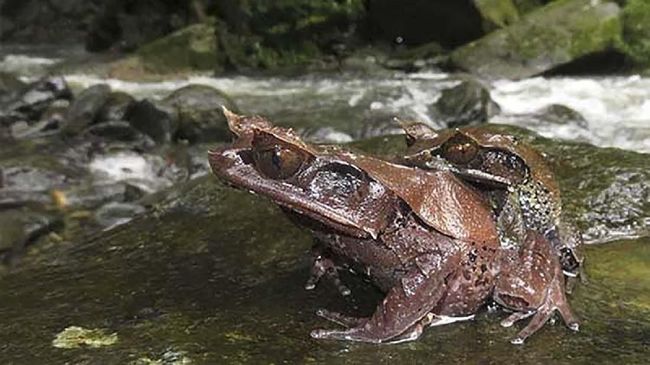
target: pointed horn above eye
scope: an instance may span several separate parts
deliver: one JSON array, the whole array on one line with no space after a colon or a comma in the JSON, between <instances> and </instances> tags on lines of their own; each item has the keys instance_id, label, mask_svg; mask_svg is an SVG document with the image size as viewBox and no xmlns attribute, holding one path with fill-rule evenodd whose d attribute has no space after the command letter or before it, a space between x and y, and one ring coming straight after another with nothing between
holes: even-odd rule
<instances>
[{"instance_id":1,"label":"pointed horn above eye","mask_svg":"<svg viewBox=\"0 0 650 365\"><path fill-rule=\"evenodd\" d=\"M240 117L240 116L236 114L231 111L224 105L221 105L223 113L227 120L229 124L236 123Z\"/></svg>"},{"instance_id":2,"label":"pointed horn above eye","mask_svg":"<svg viewBox=\"0 0 650 365\"><path fill-rule=\"evenodd\" d=\"M426 124L419 122L406 121L395 117L394 119L400 126L408 136L417 139L432 139L438 136L438 133Z\"/></svg>"}]
</instances>

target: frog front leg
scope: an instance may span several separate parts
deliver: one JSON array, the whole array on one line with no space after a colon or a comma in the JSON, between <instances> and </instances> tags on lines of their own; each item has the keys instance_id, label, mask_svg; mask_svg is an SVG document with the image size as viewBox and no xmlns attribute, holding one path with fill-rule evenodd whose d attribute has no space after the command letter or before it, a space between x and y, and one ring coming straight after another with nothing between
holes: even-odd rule
<instances>
[{"instance_id":1,"label":"frog front leg","mask_svg":"<svg viewBox=\"0 0 650 365\"><path fill-rule=\"evenodd\" d=\"M349 288L343 284L338 273L338 268L334 262L320 246L317 243L312 250L313 261L310 275L305 286L305 290L313 290L322 277L326 275L332 279L337 289L342 296L347 296L351 294L351 292Z\"/></svg>"},{"instance_id":2,"label":"frog front leg","mask_svg":"<svg viewBox=\"0 0 650 365\"><path fill-rule=\"evenodd\" d=\"M312 331L311 336L317 339L330 339L377 343L383 343L396 341L402 342L418 338L422 331L422 321L438 303L448 289L444 279L455 268L459 261L459 253L447 258L438 271L432 273L428 276L424 275L419 269L414 267L401 279L401 283L391 289L370 318L366 319L359 319L356 326L342 330L326 330L320 329ZM354 320L345 320L350 324L355 324ZM337 316L335 322L341 322Z\"/></svg>"}]
</instances>

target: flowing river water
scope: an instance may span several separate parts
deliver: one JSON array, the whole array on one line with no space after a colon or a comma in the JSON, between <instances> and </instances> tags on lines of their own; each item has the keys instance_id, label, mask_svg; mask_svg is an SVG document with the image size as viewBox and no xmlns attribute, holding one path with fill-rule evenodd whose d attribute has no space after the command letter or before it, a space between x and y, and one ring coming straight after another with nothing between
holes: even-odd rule
<instances>
[{"instance_id":1,"label":"flowing river water","mask_svg":"<svg viewBox=\"0 0 650 365\"><path fill-rule=\"evenodd\" d=\"M423 121L435 127L443 127L430 117L430 107L439 98L441 90L454 86L458 81L447 74L439 72L401 73L382 73L378 75L326 75L292 78L270 77L215 77L200 75L157 82L137 82L103 78L73 71L64 76L73 88L80 89L102 83L110 85L113 90L124 91L140 98L161 98L178 88L190 84L204 84L220 89L232 97L242 110L269 116L280 123L316 127L324 121L335 128L324 139L334 142L345 142L355 138L355 132L364 118L393 115ZM529 128L546 137L589 142L598 146L619 148L650 153L650 79L638 76L607 76L603 77L539 77L517 81L500 80L489 83L492 97L501 107L501 112L493 117L490 122L517 125ZM26 80L34 80L48 68L63 60L64 53L60 51L49 57L29 55L30 52L6 54L14 49L0 52L0 70L19 74ZM553 104L564 105L580 113L587 123L570 120L561 124L529 117ZM46 53L53 54L49 48Z\"/></svg>"}]
</instances>

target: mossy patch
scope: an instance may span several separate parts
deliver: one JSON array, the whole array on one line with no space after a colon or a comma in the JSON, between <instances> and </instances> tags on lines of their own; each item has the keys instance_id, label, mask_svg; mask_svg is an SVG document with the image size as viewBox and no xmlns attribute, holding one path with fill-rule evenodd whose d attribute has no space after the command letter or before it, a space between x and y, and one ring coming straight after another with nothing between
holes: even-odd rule
<instances>
[{"instance_id":1,"label":"mossy patch","mask_svg":"<svg viewBox=\"0 0 650 365\"><path fill-rule=\"evenodd\" d=\"M619 6L612 2L592 2L588 0L562 0L551 3L528 14L513 25L494 32L453 52L451 58L453 63L459 67L488 78L520 78L535 75L588 55L609 50L620 44L622 29Z\"/></svg>"},{"instance_id":2,"label":"mossy patch","mask_svg":"<svg viewBox=\"0 0 650 365\"><path fill-rule=\"evenodd\" d=\"M642 67L650 67L650 3L646 0L629 0L623 10L623 37L624 43L622 48L627 55L636 63Z\"/></svg>"},{"instance_id":3,"label":"mossy patch","mask_svg":"<svg viewBox=\"0 0 650 365\"><path fill-rule=\"evenodd\" d=\"M57 348L72 349L83 347L96 348L113 345L117 343L118 339L117 333L109 333L105 330L101 329L87 329L76 326L70 326L60 332L52 342L52 345Z\"/></svg>"}]
</instances>

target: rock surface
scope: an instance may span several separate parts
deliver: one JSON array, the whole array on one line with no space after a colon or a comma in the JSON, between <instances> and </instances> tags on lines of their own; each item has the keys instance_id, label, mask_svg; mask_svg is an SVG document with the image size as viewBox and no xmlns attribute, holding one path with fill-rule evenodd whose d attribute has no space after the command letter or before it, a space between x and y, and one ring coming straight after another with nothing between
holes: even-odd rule
<instances>
[{"instance_id":1,"label":"rock surface","mask_svg":"<svg viewBox=\"0 0 650 365\"><path fill-rule=\"evenodd\" d=\"M432 107L432 119L444 126L451 127L457 127L484 123L493 116L499 113L500 109L499 105L491 99L489 89L479 81L469 77L459 77L460 82L456 85L450 88L442 90L440 97Z\"/></svg>"},{"instance_id":2,"label":"rock surface","mask_svg":"<svg viewBox=\"0 0 650 365\"><path fill-rule=\"evenodd\" d=\"M514 350L519 360L528 363L574 364L578 361L640 363L645 361L645 335L650 329L650 273L646 264L650 257L650 242L646 239L627 241L589 248L587 252L590 284L578 287L569 301L583 322L579 333L572 333L560 325L547 326L529 341L523 349L516 348L507 341L518 329L502 329L497 322L507 314L481 312L474 321L427 329L419 341L407 345L375 346L312 340L308 335L313 328L333 325L318 318L314 313L322 307L354 314L370 312L379 296L367 284L348 277L353 294L350 300L341 299L332 285L322 284L312 293L303 289L309 270L306 254L311 244L310 236L293 226L277 209L263 199L224 187L209 176L192 182L178 190L177 197L157 204L156 212L116 228L75 247L61 246L43 253L42 260L58 259L50 265L28 264L0 279L0 314L13 320L0 322L0 354L5 362L19 364L51 362L125 364L144 359L164 358L175 352L198 364L225 363L245 363L316 362L324 364L353 363L379 363L387 358L404 363L439 361L452 364L511 361ZM53 343L65 329L76 328L97 329L118 338L100 349L83 346L77 349L59 348Z\"/></svg>"},{"instance_id":3,"label":"rock surface","mask_svg":"<svg viewBox=\"0 0 650 365\"><path fill-rule=\"evenodd\" d=\"M456 49L451 55L452 62L459 68L489 79L504 78L519 79L539 74L583 57L611 50L620 43L622 25L620 9L616 3L607 1L575 0L567 0L554 2L530 13L511 26L495 31L480 39Z\"/></svg>"}]
</instances>

